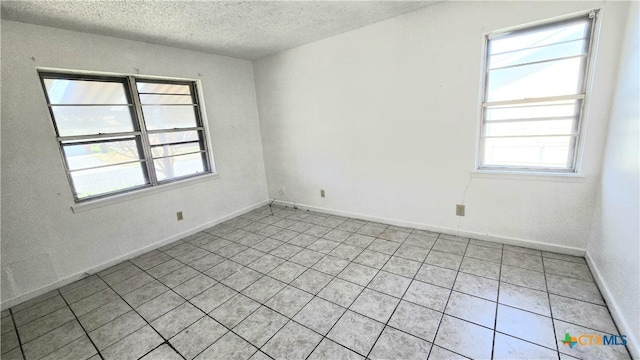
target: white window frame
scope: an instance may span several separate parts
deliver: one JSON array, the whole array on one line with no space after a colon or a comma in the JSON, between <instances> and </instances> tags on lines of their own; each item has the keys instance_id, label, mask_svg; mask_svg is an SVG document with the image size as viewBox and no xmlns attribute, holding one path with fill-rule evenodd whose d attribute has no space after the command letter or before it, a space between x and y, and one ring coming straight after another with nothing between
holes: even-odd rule
<instances>
[{"instance_id":1,"label":"white window frame","mask_svg":"<svg viewBox=\"0 0 640 360\"><path fill-rule=\"evenodd\" d=\"M44 96L58 144L62 162L66 173L75 204L72 208L74 212L78 212L112 203L120 202L126 199L142 196L150 191L163 191L168 190L183 183L196 183L207 178L218 177L211 145L211 139L205 107L201 81L198 79L150 76L143 75L85 71L53 68L37 67L37 72L41 82ZM78 198L63 149L63 141L85 138L89 140L118 135L117 133L104 135L100 134L75 136L60 136L44 82L44 78L57 78L65 79L109 80L124 84L125 93L132 103L132 121L134 125L134 130L127 133L136 136L140 136L143 150L141 155L145 164L146 176L149 183L139 186L82 198ZM136 81L189 85L195 105L196 127L181 129L167 129L167 132L191 130L196 129L202 133L202 153L206 160L203 164L205 168L203 172L162 180L157 179L147 135L148 131L145 124L142 106L136 85Z\"/></svg>"},{"instance_id":2,"label":"white window frame","mask_svg":"<svg viewBox=\"0 0 640 360\"><path fill-rule=\"evenodd\" d=\"M591 82L593 75L599 29L601 9L593 9L561 17L490 32L484 35L481 69L482 76L479 100L479 118L474 173L481 174L547 175L552 176L580 176L581 167L589 99L591 95ZM583 86L582 91L579 95L559 96L552 96L544 98L524 99L490 102L486 102L487 96L489 53L489 41L497 36L534 29L570 21L584 17L592 19L590 30L589 44L583 76ZM567 99L581 99L581 107L577 119L578 123L572 157L572 166L565 168L554 168L536 167L483 165L484 146L485 111L488 106L504 104L522 105L528 103L545 101L562 100Z\"/></svg>"}]
</instances>

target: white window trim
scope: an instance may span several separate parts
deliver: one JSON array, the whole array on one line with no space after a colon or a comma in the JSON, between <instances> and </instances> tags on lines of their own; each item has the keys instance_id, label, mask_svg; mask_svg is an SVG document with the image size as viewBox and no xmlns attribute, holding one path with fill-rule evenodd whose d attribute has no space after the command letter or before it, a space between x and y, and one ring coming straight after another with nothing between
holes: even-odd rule
<instances>
[{"instance_id":1,"label":"white window trim","mask_svg":"<svg viewBox=\"0 0 640 360\"><path fill-rule=\"evenodd\" d=\"M210 131L201 79L147 75L108 72L88 71L72 69L47 67L35 67L39 80L41 72L64 73L72 75L119 77L134 77L142 79L176 81L189 81L195 84L202 124L205 134L206 150L210 164L210 171L198 176L189 177L165 183L161 185L144 187L102 197L78 201L72 198L73 205L70 207L73 213L79 213L102 207L124 202L179 188L213 180L219 178L218 172L214 157ZM59 146L58 141L56 141L58 148ZM56 137L55 132L52 136ZM71 192L71 183L69 188Z\"/></svg>"},{"instance_id":2,"label":"white window trim","mask_svg":"<svg viewBox=\"0 0 640 360\"><path fill-rule=\"evenodd\" d=\"M604 8L594 8L578 12L495 30L484 33L482 37L480 70L481 78L478 98L477 113L478 120L474 164L471 177L523 179L531 178L534 180L563 181L558 178L564 177L570 179L569 182L580 182L585 176L582 170L585 141L587 131L595 68L602 22ZM584 80L585 86L584 96L580 118L580 128L575 151L574 166L572 170L562 169L541 171L535 168L527 169L487 167L480 167L481 140L484 122L483 109L486 90L486 69L487 61L488 41L491 35L529 28L562 21L587 15L595 11L595 16L593 24Z\"/></svg>"}]
</instances>

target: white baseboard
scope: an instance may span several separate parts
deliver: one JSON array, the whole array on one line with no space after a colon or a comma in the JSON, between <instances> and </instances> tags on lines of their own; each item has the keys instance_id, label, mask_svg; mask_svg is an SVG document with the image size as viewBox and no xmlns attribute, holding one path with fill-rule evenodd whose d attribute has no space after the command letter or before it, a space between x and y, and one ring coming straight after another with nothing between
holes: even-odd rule
<instances>
[{"instance_id":1,"label":"white baseboard","mask_svg":"<svg viewBox=\"0 0 640 360\"><path fill-rule=\"evenodd\" d=\"M511 245L524 247L576 256L585 256L585 249L546 243L516 238L480 233L469 231L418 223L409 222L395 219L385 218L350 212L331 209L309 205L294 203L275 199L274 203L281 206L294 207L304 210L314 211L327 214L340 216L404 227L412 228L465 237Z\"/></svg>"},{"instance_id":2,"label":"white baseboard","mask_svg":"<svg viewBox=\"0 0 640 360\"><path fill-rule=\"evenodd\" d=\"M599 269L593 260L589 252L586 252L585 258L593 276L602 294L615 323L616 324L621 335L626 335L627 344L627 348L631 354L632 358L636 359L640 359L640 345L639 340L640 334L633 333L633 327L625 318L618 303L610 290Z\"/></svg>"},{"instance_id":3,"label":"white baseboard","mask_svg":"<svg viewBox=\"0 0 640 360\"><path fill-rule=\"evenodd\" d=\"M265 200L255 204L236 211L230 214L200 225L178 234L169 237L145 247L123 255L94 267L85 270L59 280L40 288L28 292L5 301L0 304L0 309L4 310L56 289L72 283L85 277L96 273L122 262L136 257L143 254L211 227L228 220L268 204L270 200Z\"/></svg>"}]
</instances>

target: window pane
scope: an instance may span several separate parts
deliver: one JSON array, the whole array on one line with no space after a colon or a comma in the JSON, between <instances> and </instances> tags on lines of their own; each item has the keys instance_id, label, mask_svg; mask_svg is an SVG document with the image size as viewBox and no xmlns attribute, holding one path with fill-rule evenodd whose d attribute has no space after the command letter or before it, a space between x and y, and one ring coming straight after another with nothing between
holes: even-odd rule
<instances>
[{"instance_id":1,"label":"window pane","mask_svg":"<svg viewBox=\"0 0 640 360\"><path fill-rule=\"evenodd\" d=\"M572 117L577 115L580 109L581 100L568 100L570 101L549 102L528 104L524 105L489 107L485 109L485 116L487 121L514 119L547 118L568 117Z\"/></svg>"},{"instance_id":2,"label":"window pane","mask_svg":"<svg viewBox=\"0 0 640 360\"><path fill-rule=\"evenodd\" d=\"M506 53L501 55L492 55L489 59L489 67L490 69L540 61L566 57L581 55L586 53L586 40L583 39L567 43L556 44L513 52Z\"/></svg>"},{"instance_id":3,"label":"window pane","mask_svg":"<svg viewBox=\"0 0 640 360\"><path fill-rule=\"evenodd\" d=\"M195 115L195 110L193 106L178 105L180 106L143 106L144 119L148 130L168 129L181 128L198 127Z\"/></svg>"},{"instance_id":4,"label":"window pane","mask_svg":"<svg viewBox=\"0 0 640 360\"><path fill-rule=\"evenodd\" d=\"M149 134L149 141L151 145L168 144L179 142L188 142L199 141L200 137L200 131L192 130L194 131L179 131L173 132L157 133Z\"/></svg>"},{"instance_id":5,"label":"window pane","mask_svg":"<svg viewBox=\"0 0 640 360\"><path fill-rule=\"evenodd\" d=\"M586 18L582 18L569 22L564 22L548 26L543 26L523 31L519 31L501 36L496 37L490 40L489 55L519 50L537 46L542 46L562 42L580 39L587 38L589 34L589 26L590 20Z\"/></svg>"},{"instance_id":6,"label":"window pane","mask_svg":"<svg viewBox=\"0 0 640 360\"><path fill-rule=\"evenodd\" d=\"M76 144L63 144L63 149L69 169L73 170L89 168L108 165L112 165L139 160L142 158L136 140L133 139L129 140L107 141L94 143Z\"/></svg>"},{"instance_id":7,"label":"window pane","mask_svg":"<svg viewBox=\"0 0 640 360\"><path fill-rule=\"evenodd\" d=\"M197 173L201 173L205 171L204 163L204 154L200 153L192 154L158 159L154 160L154 164L158 181L168 180L177 177L192 175Z\"/></svg>"},{"instance_id":8,"label":"window pane","mask_svg":"<svg viewBox=\"0 0 640 360\"><path fill-rule=\"evenodd\" d=\"M485 139L484 162L484 166L505 166L528 167L565 168L570 167L569 158L573 152L571 136L557 136L559 137L509 138L491 138Z\"/></svg>"},{"instance_id":9,"label":"window pane","mask_svg":"<svg viewBox=\"0 0 640 360\"><path fill-rule=\"evenodd\" d=\"M573 58L563 60L489 71L487 89L487 101L498 101L531 98L578 94L582 89L581 74L583 58Z\"/></svg>"},{"instance_id":10,"label":"window pane","mask_svg":"<svg viewBox=\"0 0 640 360\"><path fill-rule=\"evenodd\" d=\"M148 104L193 104L193 101L191 95L160 95L152 94L154 95L149 94L145 95L140 95L140 100L143 105Z\"/></svg>"},{"instance_id":11,"label":"window pane","mask_svg":"<svg viewBox=\"0 0 640 360\"><path fill-rule=\"evenodd\" d=\"M78 80L56 79L45 78L44 81L50 104L128 104L124 88L124 84L116 82L109 82Z\"/></svg>"},{"instance_id":12,"label":"window pane","mask_svg":"<svg viewBox=\"0 0 640 360\"><path fill-rule=\"evenodd\" d=\"M152 147L152 154L154 158L185 154L190 153L198 152L202 150L198 141L193 143L180 144L170 145L156 146Z\"/></svg>"},{"instance_id":13,"label":"window pane","mask_svg":"<svg viewBox=\"0 0 640 360\"><path fill-rule=\"evenodd\" d=\"M52 106L55 122L60 136L92 135L93 134L105 133L130 132L135 130L133 124L130 107L125 106Z\"/></svg>"},{"instance_id":14,"label":"window pane","mask_svg":"<svg viewBox=\"0 0 640 360\"><path fill-rule=\"evenodd\" d=\"M144 163L134 163L130 164L118 165L100 168L75 171L70 174L78 199L97 196L103 194L127 189L148 184L145 178L143 169Z\"/></svg>"},{"instance_id":15,"label":"window pane","mask_svg":"<svg viewBox=\"0 0 640 360\"><path fill-rule=\"evenodd\" d=\"M505 122L495 123L489 123L485 125L484 136L510 136L533 135L569 135L573 132L574 124L573 118L568 120L556 120L534 121Z\"/></svg>"},{"instance_id":16,"label":"window pane","mask_svg":"<svg viewBox=\"0 0 640 360\"><path fill-rule=\"evenodd\" d=\"M137 88L139 93L150 93L173 94L191 94L190 86L186 85L174 84L161 83L141 82L137 82Z\"/></svg>"}]
</instances>

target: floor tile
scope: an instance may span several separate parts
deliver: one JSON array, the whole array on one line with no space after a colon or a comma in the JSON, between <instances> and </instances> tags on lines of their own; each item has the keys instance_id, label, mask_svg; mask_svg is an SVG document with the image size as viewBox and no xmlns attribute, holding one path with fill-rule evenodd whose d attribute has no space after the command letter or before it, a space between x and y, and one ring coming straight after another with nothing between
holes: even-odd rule
<instances>
[{"instance_id":1,"label":"floor tile","mask_svg":"<svg viewBox=\"0 0 640 360\"><path fill-rule=\"evenodd\" d=\"M97 354L97 352L95 348L89 339L86 335L85 335L62 347L42 358L44 360L74 359L87 359ZM5 359L4 355L2 359Z\"/></svg>"},{"instance_id":2,"label":"floor tile","mask_svg":"<svg viewBox=\"0 0 640 360\"><path fill-rule=\"evenodd\" d=\"M510 245L504 245L503 248L504 250L517 252L521 252L526 254L533 255L541 256L541 252L542 251L533 249L522 247Z\"/></svg>"},{"instance_id":3,"label":"floor tile","mask_svg":"<svg viewBox=\"0 0 640 360\"><path fill-rule=\"evenodd\" d=\"M215 321L208 317L204 317L199 320L179 333L169 341L172 346L187 359L192 359L224 335L227 331L227 329Z\"/></svg>"},{"instance_id":4,"label":"floor tile","mask_svg":"<svg viewBox=\"0 0 640 360\"><path fill-rule=\"evenodd\" d=\"M453 270L431 265L427 264L423 264L418 272L415 277L417 280L428 283L451 289L453 286L456 278L457 272Z\"/></svg>"},{"instance_id":5,"label":"floor tile","mask_svg":"<svg viewBox=\"0 0 640 360\"><path fill-rule=\"evenodd\" d=\"M142 317L133 311L127 313L100 327L90 332L89 335L96 346L101 350L117 342L123 338L141 328L147 324Z\"/></svg>"},{"instance_id":6,"label":"floor tile","mask_svg":"<svg viewBox=\"0 0 640 360\"><path fill-rule=\"evenodd\" d=\"M408 236L404 243L404 244L416 246L421 247L425 249L431 249L434 244L435 244L436 238L432 236L425 235L414 232Z\"/></svg>"},{"instance_id":7,"label":"floor tile","mask_svg":"<svg viewBox=\"0 0 640 360\"><path fill-rule=\"evenodd\" d=\"M135 309L147 322L151 322L161 316L165 314L185 302L185 300L173 291L169 291L140 306Z\"/></svg>"},{"instance_id":8,"label":"floor tile","mask_svg":"<svg viewBox=\"0 0 640 360\"><path fill-rule=\"evenodd\" d=\"M340 244L328 254L345 260L350 261L354 260L365 248L344 244Z\"/></svg>"},{"instance_id":9,"label":"floor tile","mask_svg":"<svg viewBox=\"0 0 640 360\"><path fill-rule=\"evenodd\" d=\"M617 329L607 308L606 307L564 297L551 294L549 294L553 317L559 320L569 322L589 328L608 333L616 333Z\"/></svg>"},{"instance_id":10,"label":"floor tile","mask_svg":"<svg viewBox=\"0 0 640 360\"><path fill-rule=\"evenodd\" d=\"M544 277L544 273L510 266L506 265L502 265L500 281L541 291L546 291L546 282Z\"/></svg>"},{"instance_id":11,"label":"floor tile","mask_svg":"<svg viewBox=\"0 0 640 360\"><path fill-rule=\"evenodd\" d=\"M467 321L493 329L494 327L496 316L496 303L480 298L453 291L450 297L446 307L445 313L462 319Z\"/></svg>"},{"instance_id":12,"label":"floor tile","mask_svg":"<svg viewBox=\"0 0 640 360\"><path fill-rule=\"evenodd\" d=\"M209 314L211 317L228 328L233 328L248 316L260 307L260 304L253 300L241 294L238 294Z\"/></svg>"},{"instance_id":13,"label":"floor tile","mask_svg":"<svg viewBox=\"0 0 640 360\"><path fill-rule=\"evenodd\" d=\"M223 262L206 271L205 274L218 281L221 281L231 275L235 273L239 270L243 268L243 265L234 262L230 260L227 260ZM251 266L248 267L252 268Z\"/></svg>"},{"instance_id":14,"label":"floor tile","mask_svg":"<svg viewBox=\"0 0 640 360\"><path fill-rule=\"evenodd\" d=\"M57 290L53 290L29 300L19 304L12 307L12 309L14 316L19 312L21 312L26 309L30 308L34 306L42 303L46 300L48 300L60 295L60 292ZM59 289L61 291L69 290L86 283L91 281L98 277L95 275L81 279L71 284L65 286ZM61 299L55 300L57 301L62 300Z\"/></svg>"},{"instance_id":15,"label":"floor tile","mask_svg":"<svg viewBox=\"0 0 640 360\"><path fill-rule=\"evenodd\" d=\"M1 353L4 354L8 352L13 349L19 348L20 345L17 334L15 330L11 330L1 335L0 340L1 349Z\"/></svg>"},{"instance_id":16,"label":"floor tile","mask_svg":"<svg viewBox=\"0 0 640 360\"><path fill-rule=\"evenodd\" d=\"M326 337L358 353L363 356L367 355L385 326L383 324L351 311L347 311L340 319Z\"/></svg>"},{"instance_id":17,"label":"floor tile","mask_svg":"<svg viewBox=\"0 0 640 360\"><path fill-rule=\"evenodd\" d=\"M477 325L445 315L439 328L437 336L434 343L435 344L463 355L472 358L483 359L487 359L491 358L492 349L493 331Z\"/></svg>"},{"instance_id":18,"label":"floor tile","mask_svg":"<svg viewBox=\"0 0 640 360\"><path fill-rule=\"evenodd\" d=\"M201 360L213 359L218 358L223 359L240 360L249 359L258 349L232 332L228 332L221 338L195 358Z\"/></svg>"},{"instance_id":19,"label":"floor tile","mask_svg":"<svg viewBox=\"0 0 640 360\"><path fill-rule=\"evenodd\" d=\"M456 353L450 351L439 346L433 345L429 356L427 360L464 360L468 359L468 358Z\"/></svg>"},{"instance_id":20,"label":"floor tile","mask_svg":"<svg viewBox=\"0 0 640 360\"><path fill-rule=\"evenodd\" d=\"M421 266L420 262L410 260L395 256L392 256L387 262L382 269L382 270L396 274L402 276L409 278L413 278Z\"/></svg>"},{"instance_id":21,"label":"floor tile","mask_svg":"<svg viewBox=\"0 0 640 360\"><path fill-rule=\"evenodd\" d=\"M175 257L175 259L181 262L186 264L190 264L201 258L210 254L210 252L201 248L196 248L180 255Z\"/></svg>"},{"instance_id":22,"label":"floor tile","mask_svg":"<svg viewBox=\"0 0 640 360\"><path fill-rule=\"evenodd\" d=\"M492 262L501 263L502 257L502 250L488 247L470 244L467 248L466 253L465 251L465 256L473 258Z\"/></svg>"},{"instance_id":23,"label":"floor tile","mask_svg":"<svg viewBox=\"0 0 640 360\"><path fill-rule=\"evenodd\" d=\"M568 255L556 253L543 251L542 254L543 258L548 258L567 261L584 264L586 264L584 257L581 257Z\"/></svg>"},{"instance_id":24,"label":"floor tile","mask_svg":"<svg viewBox=\"0 0 640 360\"><path fill-rule=\"evenodd\" d=\"M414 280L409 287L403 298L403 300L409 301L438 311L443 313L444 310L451 291L441 287L429 284Z\"/></svg>"},{"instance_id":25,"label":"floor tile","mask_svg":"<svg viewBox=\"0 0 640 360\"><path fill-rule=\"evenodd\" d=\"M279 247L271 251L269 254L284 259L289 259L298 253L303 250L303 248L295 245L285 243Z\"/></svg>"},{"instance_id":26,"label":"floor tile","mask_svg":"<svg viewBox=\"0 0 640 360\"><path fill-rule=\"evenodd\" d=\"M200 274L195 277L176 287L172 290L174 291L184 298L188 300L201 293L207 289L217 284L217 281L203 274Z\"/></svg>"},{"instance_id":27,"label":"floor tile","mask_svg":"<svg viewBox=\"0 0 640 360\"><path fill-rule=\"evenodd\" d=\"M480 260L465 256L463 260L459 271L470 274L489 278L495 280L499 280L500 274L500 264L482 260Z\"/></svg>"},{"instance_id":28,"label":"floor tile","mask_svg":"<svg viewBox=\"0 0 640 360\"><path fill-rule=\"evenodd\" d=\"M471 245L475 245L493 248L497 249L501 249L503 248L503 244L498 243L489 241L474 239L470 239L469 244Z\"/></svg>"},{"instance_id":29,"label":"floor tile","mask_svg":"<svg viewBox=\"0 0 640 360\"><path fill-rule=\"evenodd\" d=\"M377 226L373 226L369 224L367 224L360 228L357 232L357 234L365 235L367 236L376 237L380 235L384 230L385 229Z\"/></svg>"},{"instance_id":30,"label":"floor tile","mask_svg":"<svg viewBox=\"0 0 640 360\"><path fill-rule=\"evenodd\" d=\"M496 333L495 336L493 358L497 360L526 359L557 360L558 356L557 352L513 337L498 333Z\"/></svg>"},{"instance_id":31,"label":"floor tile","mask_svg":"<svg viewBox=\"0 0 640 360\"><path fill-rule=\"evenodd\" d=\"M356 246L364 248L368 247L374 240L375 242L375 237L360 234L356 233L348 237L343 243L349 245Z\"/></svg>"},{"instance_id":32,"label":"floor tile","mask_svg":"<svg viewBox=\"0 0 640 360\"><path fill-rule=\"evenodd\" d=\"M399 298L401 298L409 286L411 280L405 277L394 274L384 271L380 271L369 284L368 288Z\"/></svg>"},{"instance_id":33,"label":"floor tile","mask_svg":"<svg viewBox=\"0 0 640 360\"><path fill-rule=\"evenodd\" d=\"M142 272L142 270L133 264L129 263L129 265L118 270L103 276L101 276L102 280L109 285L112 286Z\"/></svg>"},{"instance_id":34,"label":"floor tile","mask_svg":"<svg viewBox=\"0 0 640 360\"><path fill-rule=\"evenodd\" d=\"M256 301L262 304L264 303L281 290L288 285L280 281L272 278L268 276L265 276L260 279L242 291L242 295L243 294Z\"/></svg>"},{"instance_id":35,"label":"floor tile","mask_svg":"<svg viewBox=\"0 0 640 360\"><path fill-rule=\"evenodd\" d=\"M324 235L323 237L330 240L338 242L342 242L352 235L352 232L342 230L338 229L333 229Z\"/></svg>"},{"instance_id":36,"label":"floor tile","mask_svg":"<svg viewBox=\"0 0 640 360\"><path fill-rule=\"evenodd\" d=\"M20 327L21 326L48 314L67 306L63 299L60 295L56 295L23 310L12 313L16 326Z\"/></svg>"},{"instance_id":37,"label":"floor tile","mask_svg":"<svg viewBox=\"0 0 640 360\"><path fill-rule=\"evenodd\" d=\"M163 284L156 280L153 281L137 289L122 296L122 297L129 305L133 307L137 307L170 290L170 289Z\"/></svg>"},{"instance_id":38,"label":"floor tile","mask_svg":"<svg viewBox=\"0 0 640 360\"><path fill-rule=\"evenodd\" d=\"M163 315L152 322L150 324L158 333L166 339L171 338L204 316L204 313L189 303L185 303L181 305Z\"/></svg>"},{"instance_id":39,"label":"floor tile","mask_svg":"<svg viewBox=\"0 0 640 360\"><path fill-rule=\"evenodd\" d=\"M377 274L378 270L362 265L354 263L350 263L337 277L357 284L362 286L366 286L373 278Z\"/></svg>"},{"instance_id":40,"label":"floor tile","mask_svg":"<svg viewBox=\"0 0 640 360\"><path fill-rule=\"evenodd\" d=\"M509 307L503 305L499 305L496 323L496 331L550 348L555 349L556 345L556 340L554 334L553 324L551 318Z\"/></svg>"},{"instance_id":41,"label":"floor tile","mask_svg":"<svg viewBox=\"0 0 640 360\"><path fill-rule=\"evenodd\" d=\"M208 313L216 308L237 294L236 291L220 283L219 283L201 293L190 300L191 303L206 313Z\"/></svg>"},{"instance_id":42,"label":"floor tile","mask_svg":"<svg viewBox=\"0 0 640 360\"><path fill-rule=\"evenodd\" d=\"M411 303L405 301L401 301L390 320L388 324L395 328L403 331L427 341L432 342L438 328L442 315L442 313Z\"/></svg>"},{"instance_id":43,"label":"floor tile","mask_svg":"<svg viewBox=\"0 0 640 360\"><path fill-rule=\"evenodd\" d=\"M402 244L394 254L394 256L398 256L407 259L420 262L424 261L429 252L429 249L413 245Z\"/></svg>"},{"instance_id":44,"label":"floor tile","mask_svg":"<svg viewBox=\"0 0 640 360\"><path fill-rule=\"evenodd\" d=\"M315 348L318 343L322 340L322 336L290 320L275 336L270 339L262 349L267 354L275 359L305 359Z\"/></svg>"},{"instance_id":45,"label":"floor tile","mask_svg":"<svg viewBox=\"0 0 640 360\"><path fill-rule=\"evenodd\" d=\"M338 320L347 309L317 297L315 297L298 312L293 319L297 322L323 335L325 335Z\"/></svg>"},{"instance_id":46,"label":"floor tile","mask_svg":"<svg viewBox=\"0 0 640 360\"><path fill-rule=\"evenodd\" d=\"M322 238L320 238L315 242L307 247L310 250L327 254L334 250L340 243L326 239Z\"/></svg>"},{"instance_id":47,"label":"floor tile","mask_svg":"<svg viewBox=\"0 0 640 360\"><path fill-rule=\"evenodd\" d=\"M374 251L364 249L353 261L358 264L365 265L377 269L381 269L392 256Z\"/></svg>"},{"instance_id":48,"label":"floor tile","mask_svg":"<svg viewBox=\"0 0 640 360\"><path fill-rule=\"evenodd\" d=\"M538 255L531 255L520 252L515 252L504 250L503 255L502 264L512 266L518 267L541 272L543 271L542 261L542 257Z\"/></svg>"},{"instance_id":49,"label":"floor tile","mask_svg":"<svg viewBox=\"0 0 640 360\"><path fill-rule=\"evenodd\" d=\"M63 325L33 340L22 345L22 346L26 360L34 359L38 359L55 351L85 335L85 334L78 322L74 320ZM6 333L2 337L3 342L6 341ZM3 347L7 345L4 343Z\"/></svg>"},{"instance_id":50,"label":"floor tile","mask_svg":"<svg viewBox=\"0 0 640 360\"><path fill-rule=\"evenodd\" d=\"M66 300L67 303L73 303L97 292L106 289L109 285L99 278L95 278L94 280L81 286L75 288L66 292L61 293L62 297Z\"/></svg>"},{"instance_id":51,"label":"floor tile","mask_svg":"<svg viewBox=\"0 0 640 360\"><path fill-rule=\"evenodd\" d=\"M548 294L545 292L509 284L510 283L500 283L499 303L524 310L534 312L546 316L551 316Z\"/></svg>"},{"instance_id":52,"label":"floor tile","mask_svg":"<svg viewBox=\"0 0 640 360\"><path fill-rule=\"evenodd\" d=\"M385 324L388 321L400 300L400 299L369 289L365 289L358 297L349 308L351 310L374 319Z\"/></svg>"},{"instance_id":53,"label":"floor tile","mask_svg":"<svg viewBox=\"0 0 640 360\"><path fill-rule=\"evenodd\" d=\"M266 307L261 307L235 327L233 331L243 338L245 339L258 348L262 347L266 342L288 322L287 318Z\"/></svg>"},{"instance_id":54,"label":"floor tile","mask_svg":"<svg viewBox=\"0 0 640 360\"><path fill-rule=\"evenodd\" d=\"M305 249L300 252L288 260L292 262L306 267L310 267L314 265L319 260L326 256L325 254Z\"/></svg>"},{"instance_id":55,"label":"floor tile","mask_svg":"<svg viewBox=\"0 0 640 360\"><path fill-rule=\"evenodd\" d=\"M499 282L497 281L469 274L459 273L456 279L453 289L460 292L480 297L492 301L497 301L498 291L498 286Z\"/></svg>"},{"instance_id":56,"label":"floor tile","mask_svg":"<svg viewBox=\"0 0 640 360\"><path fill-rule=\"evenodd\" d=\"M285 260L275 256L267 254L258 259L252 263L248 265L248 267L264 274L268 273L281 264L285 262Z\"/></svg>"},{"instance_id":57,"label":"floor tile","mask_svg":"<svg viewBox=\"0 0 640 360\"><path fill-rule=\"evenodd\" d=\"M463 256L449 253L432 250L425 259L424 263L427 264L441 267L457 271L459 268L462 261Z\"/></svg>"},{"instance_id":58,"label":"floor tile","mask_svg":"<svg viewBox=\"0 0 640 360\"><path fill-rule=\"evenodd\" d=\"M330 275L335 276L341 272L349 263L349 261L333 256L328 255L322 259L315 264L312 268L316 270Z\"/></svg>"},{"instance_id":59,"label":"floor tile","mask_svg":"<svg viewBox=\"0 0 640 360\"><path fill-rule=\"evenodd\" d=\"M105 360L120 360L137 359L144 355L162 343L163 339L149 326L145 326L116 343L107 348L102 351Z\"/></svg>"},{"instance_id":60,"label":"floor tile","mask_svg":"<svg viewBox=\"0 0 640 360\"><path fill-rule=\"evenodd\" d=\"M318 295L320 297L346 308L350 306L353 301L354 301L364 288L361 286L335 277Z\"/></svg>"},{"instance_id":61,"label":"floor tile","mask_svg":"<svg viewBox=\"0 0 640 360\"><path fill-rule=\"evenodd\" d=\"M171 257L161 252L155 250L148 253L142 255L130 260L135 265L143 270L147 270L162 263L171 259Z\"/></svg>"},{"instance_id":62,"label":"floor tile","mask_svg":"<svg viewBox=\"0 0 640 360\"><path fill-rule=\"evenodd\" d=\"M398 242L390 241L378 238L367 247L368 250L380 252L388 255L392 255L398 249L400 245Z\"/></svg>"},{"instance_id":63,"label":"floor tile","mask_svg":"<svg viewBox=\"0 0 640 360\"><path fill-rule=\"evenodd\" d=\"M266 306L286 316L291 318L307 304L314 296L310 294L291 286L287 286L265 303Z\"/></svg>"},{"instance_id":64,"label":"floor tile","mask_svg":"<svg viewBox=\"0 0 640 360\"><path fill-rule=\"evenodd\" d=\"M202 272L204 272L221 263L225 261L224 257L212 253L199 259L191 263L190 266Z\"/></svg>"},{"instance_id":65,"label":"floor tile","mask_svg":"<svg viewBox=\"0 0 640 360\"><path fill-rule=\"evenodd\" d=\"M317 271L312 269L308 269L291 283L291 285L300 289L308 292L315 295L326 285L332 280L331 276Z\"/></svg>"},{"instance_id":66,"label":"floor tile","mask_svg":"<svg viewBox=\"0 0 640 360\"><path fill-rule=\"evenodd\" d=\"M456 241L439 238L435 243L432 248L432 250L449 253L457 255L464 255L467 247L467 243L465 242Z\"/></svg>"},{"instance_id":67,"label":"floor tile","mask_svg":"<svg viewBox=\"0 0 640 360\"><path fill-rule=\"evenodd\" d=\"M6 315L8 316L2 317L0 329L2 334L15 329L13 319L10 315Z\"/></svg>"},{"instance_id":68,"label":"floor tile","mask_svg":"<svg viewBox=\"0 0 640 360\"><path fill-rule=\"evenodd\" d=\"M142 360L183 360L183 358L168 345L165 344L155 349L140 359Z\"/></svg>"},{"instance_id":69,"label":"floor tile","mask_svg":"<svg viewBox=\"0 0 640 360\"><path fill-rule=\"evenodd\" d=\"M179 285L187 281L200 274L200 272L189 266L184 266L158 279L162 283L166 286L170 288L174 288Z\"/></svg>"},{"instance_id":70,"label":"floor tile","mask_svg":"<svg viewBox=\"0 0 640 360\"><path fill-rule=\"evenodd\" d=\"M387 326L383 331L370 353L369 358L373 360L394 359L417 360L426 359L431 348L431 343L415 337Z\"/></svg>"},{"instance_id":71,"label":"floor tile","mask_svg":"<svg viewBox=\"0 0 640 360\"><path fill-rule=\"evenodd\" d=\"M18 328L18 333L22 342L25 343L30 341L64 324L75 319L74 315L68 307L64 307Z\"/></svg>"},{"instance_id":72,"label":"floor tile","mask_svg":"<svg viewBox=\"0 0 640 360\"><path fill-rule=\"evenodd\" d=\"M112 286L111 288L117 293L121 296L125 295L138 289L156 280L145 272L143 272L128 279Z\"/></svg>"},{"instance_id":73,"label":"floor tile","mask_svg":"<svg viewBox=\"0 0 640 360\"><path fill-rule=\"evenodd\" d=\"M382 239L401 243L411 234L408 232L395 230L393 229L388 228L382 232L378 237Z\"/></svg>"},{"instance_id":74,"label":"floor tile","mask_svg":"<svg viewBox=\"0 0 640 360\"><path fill-rule=\"evenodd\" d=\"M108 303L115 300L119 297L114 291L109 288L98 292L69 305L73 311L76 316L79 317Z\"/></svg>"},{"instance_id":75,"label":"floor tile","mask_svg":"<svg viewBox=\"0 0 640 360\"><path fill-rule=\"evenodd\" d=\"M331 340L324 338L308 358L308 360L327 360L331 359L352 360L363 360L364 357Z\"/></svg>"},{"instance_id":76,"label":"floor tile","mask_svg":"<svg viewBox=\"0 0 640 360\"><path fill-rule=\"evenodd\" d=\"M237 291L241 291L263 276L262 274L256 271L246 267L240 269L236 272L221 281L221 283Z\"/></svg>"},{"instance_id":77,"label":"floor tile","mask_svg":"<svg viewBox=\"0 0 640 360\"><path fill-rule=\"evenodd\" d=\"M549 293L560 295L589 302L596 304L605 305L605 303L598 288L594 282L575 279L562 276L558 276L549 274L546 274L547 286Z\"/></svg>"}]
</instances>

